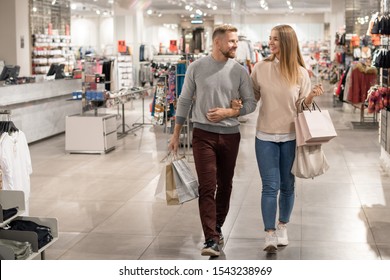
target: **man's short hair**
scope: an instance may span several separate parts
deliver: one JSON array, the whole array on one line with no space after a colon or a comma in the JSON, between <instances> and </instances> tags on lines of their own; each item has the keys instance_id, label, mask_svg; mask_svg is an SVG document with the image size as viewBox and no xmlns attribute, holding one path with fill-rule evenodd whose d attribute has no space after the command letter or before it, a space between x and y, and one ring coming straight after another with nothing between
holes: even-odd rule
<instances>
[{"instance_id":1,"label":"man's short hair","mask_svg":"<svg viewBox=\"0 0 390 280\"><path fill-rule=\"evenodd\" d=\"M221 35L223 35L227 32L236 32L238 31L236 27L235 27L231 25L226 24L219 26L214 29L212 37L213 41L217 36Z\"/></svg>"}]
</instances>

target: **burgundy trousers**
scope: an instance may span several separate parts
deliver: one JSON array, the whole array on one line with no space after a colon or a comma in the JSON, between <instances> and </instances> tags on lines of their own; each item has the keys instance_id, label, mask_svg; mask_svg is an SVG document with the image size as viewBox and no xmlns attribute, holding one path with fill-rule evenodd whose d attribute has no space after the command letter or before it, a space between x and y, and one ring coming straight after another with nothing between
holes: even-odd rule
<instances>
[{"instance_id":1,"label":"burgundy trousers","mask_svg":"<svg viewBox=\"0 0 390 280\"><path fill-rule=\"evenodd\" d=\"M212 239L218 243L219 241L219 235L215 228L217 224L222 226L225 220L229 210L233 179L235 166L239 148L240 137L240 133L230 134L221 134L209 132L198 128L194 128L193 133L193 138L192 142L194 159L199 183L199 205L200 217L205 238L206 241Z\"/></svg>"}]
</instances>

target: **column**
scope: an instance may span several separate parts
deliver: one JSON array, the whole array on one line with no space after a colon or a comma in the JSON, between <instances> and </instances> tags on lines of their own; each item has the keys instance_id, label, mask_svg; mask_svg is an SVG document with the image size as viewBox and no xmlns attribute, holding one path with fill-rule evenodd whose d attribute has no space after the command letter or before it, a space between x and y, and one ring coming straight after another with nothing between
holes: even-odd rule
<instances>
[{"instance_id":1,"label":"column","mask_svg":"<svg viewBox=\"0 0 390 280\"><path fill-rule=\"evenodd\" d=\"M135 85L138 85L139 58L139 51L141 43L145 42L144 37L144 28L143 1L138 1L134 3L127 10L119 9L115 10L114 25L114 30L115 38L114 36L115 45L118 40L125 40L127 45L131 47L132 51L133 63L133 76Z\"/></svg>"},{"instance_id":2,"label":"column","mask_svg":"<svg viewBox=\"0 0 390 280\"><path fill-rule=\"evenodd\" d=\"M6 0L0 0L0 39L0 60L4 60L6 64L15 65L20 65L20 71L19 76L27 76L31 74L30 42L29 27L29 5L28 0L16 0L12 1Z\"/></svg>"},{"instance_id":3,"label":"column","mask_svg":"<svg viewBox=\"0 0 390 280\"><path fill-rule=\"evenodd\" d=\"M231 21L232 25L236 27L239 31L238 33L240 34L242 29L242 16L241 9L243 5L243 0L232 0L231 3Z\"/></svg>"},{"instance_id":4,"label":"column","mask_svg":"<svg viewBox=\"0 0 390 280\"><path fill-rule=\"evenodd\" d=\"M331 11L329 17L330 26L331 44L331 50L330 48L331 54L330 52L332 61L334 59L335 43L335 36L336 32L340 30L341 28L345 27L345 11L346 9L345 4L345 0L331 0Z\"/></svg>"}]
</instances>

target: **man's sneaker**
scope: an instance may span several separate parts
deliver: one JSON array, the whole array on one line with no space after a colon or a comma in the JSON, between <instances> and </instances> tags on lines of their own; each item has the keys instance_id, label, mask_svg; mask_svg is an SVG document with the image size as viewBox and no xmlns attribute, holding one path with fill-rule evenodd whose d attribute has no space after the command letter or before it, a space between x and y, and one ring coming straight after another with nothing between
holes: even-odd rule
<instances>
[{"instance_id":1,"label":"man's sneaker","mask_svg":"<svg viewBox=\"0 0 390 280\"><path fill-rule=\"evenodd\" d=\"M221 227L222 226L218 225L217 224L216 229L219 234L219 245L223 245L224 241L224 237L222 233Z\"/></svg>"},{"instance_id":2,"label":"man's sneaker","mask_svg":"<svg viewBox=\"0 0 390 280\"><path fill-rule=\"evenodd\" d=\"M278 224L277 228L276 229L276 233L278 240L277 246L287 246L288 244L287 226L286 224Z\"/></svg>"},{"instance_id":3,"label":"man's sneaker","mask_svg":"<svg viewBox=\"0 0 390 280\"><path fill-rule=\"evenodd\" d=\"M278 238L275 232L274 231L272 232L266 232L265 237L265 242L263 250L267 252L268 253L276 253L277 250Z\"/></svg>"},{"instance_id":4,"label":"man's sneaker","mask_svg":"<svg viewBox=\"0 0 390 280\"><path fill-rule=\"evenodd\" d=\"M220 255L220 253L218 245L214 240L210 239L204 243L204 246L202 250L201 251L201 255L204 256L210 256L215 257Z\"/></svg>"}]
</instances>

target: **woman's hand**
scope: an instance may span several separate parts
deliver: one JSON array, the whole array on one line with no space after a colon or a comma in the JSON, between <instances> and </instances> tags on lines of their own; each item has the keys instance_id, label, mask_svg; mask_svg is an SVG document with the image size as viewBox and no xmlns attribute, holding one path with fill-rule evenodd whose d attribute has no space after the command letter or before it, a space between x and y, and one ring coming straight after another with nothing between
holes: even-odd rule
<instances>
[{"instance_id":1,"label":"woman's hand","mask_svg":"<svg viewBox=\"0 0 390 280\"><path fill-rule=\"evenodd\" d=\"M243 107L242 102L242 100L240 99L234 99L232 100L231 101L231 108L235 110L239 110Z\"/></svg>"},{"instance_id":2,"label":"woman's hand","mask_svg":"<svg viewBox=\"0 0 390 280\"><path fill-rule=\"evenodd\" d=\"M319 84L315 85L309 95L309 96L311 95L313 97L322 95L324 92L324 90L322 84Z\"/></svg>"},{"instance_id":3,"label":"woman's hand","mask_svg":"<svg viewBox=\"0 0 390 280\"><path fill-rule=\"evenodd\" d=\"M310 105L313 101L314 97L322 95L324 92L324 90L322 84L316 84L312 89L312 90L305 99L304 102L306 105Z\"/></svg>"}]
</instances>

